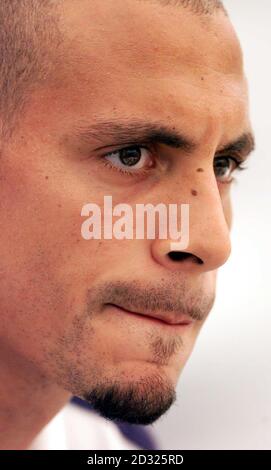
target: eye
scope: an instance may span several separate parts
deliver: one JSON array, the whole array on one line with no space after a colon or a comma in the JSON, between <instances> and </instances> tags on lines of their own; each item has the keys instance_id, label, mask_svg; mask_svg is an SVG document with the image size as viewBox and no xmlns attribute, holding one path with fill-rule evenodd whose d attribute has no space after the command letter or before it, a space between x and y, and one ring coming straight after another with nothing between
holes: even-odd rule
<instances>
[{"instance_id":1,"label":"eye","mask_svg":"<svg viewBox=\"0 0 271 470\"><path fill-rule=\"evenodd\" d=\"M240 170L244 169L241 164L242 164L242 161L240 161L236 158L231 157L227 156L222 156L214 159L214 172L219 182L224 183L229 183L233 181L233 177L232 176L234 172L236 169Z\"/></svg>"},{"instance_id":2,"label":"eye","mask_svg":"<svg viewBox=\"0 0 271 470\"><path fill-rule=\"evenodd\" d=\"M153 166L153 159L151 158L149 149L147 147L138 145L134 145L129 147L128 147L117 150L104 155L103 159L107 161L103 164L108 165L114 169L130 174L136 173L140 173Z\"/></svg>"}]
</instances>

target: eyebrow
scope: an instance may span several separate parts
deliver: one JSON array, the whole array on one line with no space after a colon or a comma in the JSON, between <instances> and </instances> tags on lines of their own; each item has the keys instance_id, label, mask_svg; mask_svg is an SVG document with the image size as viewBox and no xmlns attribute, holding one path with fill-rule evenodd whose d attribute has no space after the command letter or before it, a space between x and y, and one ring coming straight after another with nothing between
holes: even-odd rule
<instances>
[{"instance_id":1,"label":"eyebrow","mask_svg":"<svg viewBox=\"0 0 271 470\"><path fill-rule=\"evenodd\" d=\"M153 144L163 144L175 149L180 149L189 154L193 152L198 146L196 142L177 130L174 126L172 128L163 124L157 123L144 122L136 120L122 121L99 121L90 126L77 126L75 132L76 137L87 143L97 140L102 142L110 140L110 145L121 145L138 143ZM255 139L252 132L244 132L236 139L228 143L217 150L217 153L238 153L248 155L255 149ZM99 150L107 146L95 148L95 150Z\"/></svg>"}]
</instances>

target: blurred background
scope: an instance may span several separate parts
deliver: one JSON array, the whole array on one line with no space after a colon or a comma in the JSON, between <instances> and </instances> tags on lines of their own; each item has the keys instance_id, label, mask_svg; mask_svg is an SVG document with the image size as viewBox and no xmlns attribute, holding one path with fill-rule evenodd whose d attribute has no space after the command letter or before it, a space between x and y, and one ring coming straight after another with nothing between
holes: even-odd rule
<instances>
[{"instance_id":1,"label":"blurred background","mask_svg":"<svg viewBox=\"0 0 271 470\"><path fill-rule=\"evenodd\" d=\"M268 140L271 135L271 61L270 57L271 35L271 0L225 0L224 4L228 10L241 42L244 54L246 75L249 81L251 118L256 137L257 148L250 158L247 170L238 176L239 180L232 188L234 215L232 234L233 251L230 260L220 269L216 303L200 334L193 352L179 380L177 392L178 400L159 421L149 427L159 442L159 449L271 449L271 256L271 176L271 159Z\"/></svg>"}]
</instances>

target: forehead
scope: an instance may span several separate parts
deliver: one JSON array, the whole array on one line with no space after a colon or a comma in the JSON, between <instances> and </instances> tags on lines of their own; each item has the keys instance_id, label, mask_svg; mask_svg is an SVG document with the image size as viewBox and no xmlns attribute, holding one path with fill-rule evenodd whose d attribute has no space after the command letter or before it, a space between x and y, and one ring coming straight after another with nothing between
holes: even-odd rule
<instances>
[{"instance_id":1,"label":"forehead","mask_svg":"<svg viewBox=\"0 0 271 470\"><path fill-rule=\"evenodd\" d=\"M172 118L189 119L189 125L196 125L199 133L198 138L206 131L204 121L210 127L217 122L225 131L225 141L232 136L233 128L241 125L244 129L248 127L247 88L243 70L242 55L239 42L229 21L222 12L212 16L198 16L181 7L165 6L146 1L136 0L80 0L76 2L67 0L61 15L60 26L63 30L65 38L60 86L54 89L53 94L54 102L65 103L66 110L81 119L87 119L95 115L107 117L108 113L141 117L158 118L167 121ZM207 118L202 120L203 127L198 126L199 118Z\"/></svg>"}]
</instances>

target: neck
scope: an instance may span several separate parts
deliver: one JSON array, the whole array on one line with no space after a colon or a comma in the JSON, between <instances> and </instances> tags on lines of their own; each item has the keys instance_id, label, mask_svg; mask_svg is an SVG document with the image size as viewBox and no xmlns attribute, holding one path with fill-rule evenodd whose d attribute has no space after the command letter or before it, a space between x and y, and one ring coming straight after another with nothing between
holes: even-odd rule
<instances>
[{"instance_id":1,"label":"neck","mask_svg":"<svg viewBox=\"0 0 271 470\"><path fill-rule=\"evenodd\" d=\"M35 437L43 428L71 398L71 394L50 381L32 364L1 344L0 349L0 450L20 450L27 449Z\"/></svg>"}]
</instances>

